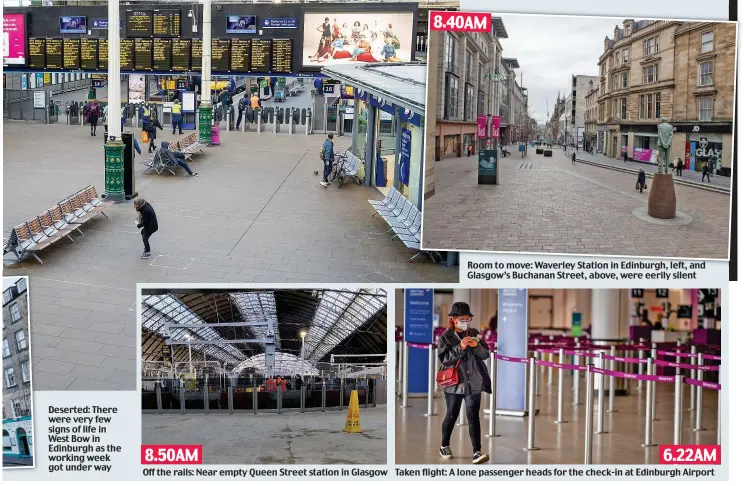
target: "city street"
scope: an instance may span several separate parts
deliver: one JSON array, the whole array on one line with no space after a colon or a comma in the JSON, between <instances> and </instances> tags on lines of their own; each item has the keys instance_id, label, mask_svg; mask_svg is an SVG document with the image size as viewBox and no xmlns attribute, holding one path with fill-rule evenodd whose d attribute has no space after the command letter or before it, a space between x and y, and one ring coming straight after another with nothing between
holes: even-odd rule
<instances>
[{"instance_id":1,"label":"city street","mask_svg":"<svg viewBox=\"0 0 744 486\"><path fill-rule=\"evenodd\" d=\"M534 148L529 148L527 157L522 160L516 146L511 146L511 156L499 160L499 185L477 185L477 157L448 159L436 163L436 194L424 202L423 247L436 249L613 255L721 259L728 257L729 196L691 187L676 185L677 209L693 218L691 224L675 226L649 223L633 217L632 210L647 206L648 190L641 194L634 190L636 175L579 163L573 165L560 148L554 149L552 157L537 156ZM648 166L645 171L652 173L654 167ZM713 176L714 181L727 179Z\"/></svg>"},{"instance_id":2,"label":"city street","mask_svg":"<svg viewBox=\"0 0 744 486\"><path fill-rule=\"evenodd\" d=\"M32 353L35 389L135 389L136 283L141 282L218 282L271 284L289 282L378 282L456 282L457 270L419 258L410 264L412 253L400 241L391 241L386 223L375 214L367 199L383 199L379 190L349 182L341 188L320 186L318 151L325 136L259 134L222 131L222 145L208 148L190 164L200 177L189 178L181 168L175 174L143 174L142 156L135 159L136 190L155 207L160 229L151 239L153 257L149 261L140 259L143 248L131 201L115 206L82 227L85 236L73 236L75 242L63 241L40 253L43 265L30 258L18 265L10 253L4 260L5 275L30 275ZM5 123L4 233L90 183L104 193L103 130L93 139L87 127L31 124ZM338 137L335 150L341 151L352 142L349 137ZM173 141L168 126L155 141Z\"/></svg>"}]
</instances>

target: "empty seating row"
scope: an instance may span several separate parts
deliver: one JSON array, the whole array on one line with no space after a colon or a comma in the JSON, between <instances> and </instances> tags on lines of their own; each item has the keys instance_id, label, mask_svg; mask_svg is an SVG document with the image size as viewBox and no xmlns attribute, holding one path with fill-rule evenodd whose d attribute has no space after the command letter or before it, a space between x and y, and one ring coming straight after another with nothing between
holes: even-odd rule
<instances>
[{"instance_id":1,"label":"empty seating row","mask_svg":"<svg viewBox=\"0 0 744 486\"><path fill-rule=\"evenodd\" d=\"M391 187L387 195L384 199L379 201L373 200L368 201L379 215L384 219L390 228L390 232L394 233L392 240L398 238L404 243L406 247L417 252L409 261L413 260L420 255L424 254L430 257L436 263L434 252L427 251L421 249L422 214L420 210L395 188Z\"/></svg>"},{"instance_id":2,"label":"empty seating row","mask_svg":"<svg viewBox=\"0 0 744 486\"><path fill-rule=\"evenodd\" d=\"M35 252L45 249L64 238L74 242L70 234L75 231L83 234L79 227L99 213L108 217L102 210L111 205L114 201L107 201L99 197L95 187L91 185L70 195L42 213L15 226L4 239L3 254L13 253L20 263L28 254L32 256L40 263L44 263Z\"/></svg>"}]
</instances>

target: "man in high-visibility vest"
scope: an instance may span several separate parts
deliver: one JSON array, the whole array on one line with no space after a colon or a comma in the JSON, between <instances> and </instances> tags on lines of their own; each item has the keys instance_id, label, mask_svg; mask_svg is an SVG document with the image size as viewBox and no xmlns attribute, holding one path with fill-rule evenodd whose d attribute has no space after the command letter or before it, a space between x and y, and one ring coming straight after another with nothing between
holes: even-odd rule
<instances>
[{"instance_id":1,"label":"man in high-visibility vest","mask_svg":"<svg viewBox=\"0 0 744 486\"><path fill-rule=\"evenodd\" d=\"M172 134L176 134L176 129L178 126L179 134L183 134L182 127L182 107L178 99L176 99L172 108L172 127L173 129Z\"/></svg>"}]
</instances>

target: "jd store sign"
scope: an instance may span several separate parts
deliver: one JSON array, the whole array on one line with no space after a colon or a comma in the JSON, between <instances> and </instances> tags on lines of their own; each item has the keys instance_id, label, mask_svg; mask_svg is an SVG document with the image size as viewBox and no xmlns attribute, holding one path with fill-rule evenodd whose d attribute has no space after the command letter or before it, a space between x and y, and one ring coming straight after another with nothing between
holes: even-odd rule
<instances>
[{"instance_id":1,"label":"jd store sign","mask_svg":"<svg viewBox=\"0 0 744 486\"><path fill-rule=\"evenodd\" d=\"M708 137L701 137L698 143L698 147L696 148L695 153L696 158L707 157L715 159L719 159L721 157L722 151L721 149L715 148L711 145L708 144Z\"/></svg>"}]
</instances>

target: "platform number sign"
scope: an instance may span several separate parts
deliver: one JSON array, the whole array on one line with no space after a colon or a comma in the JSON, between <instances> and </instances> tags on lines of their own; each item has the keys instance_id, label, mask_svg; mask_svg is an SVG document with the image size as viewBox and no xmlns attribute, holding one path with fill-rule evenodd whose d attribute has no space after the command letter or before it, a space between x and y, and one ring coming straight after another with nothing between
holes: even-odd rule
<instances>
[{"instance_id":1,"label":"platform number sign","mask_svg":"<svg viewBox=\"0 0 744 486\"><path fill-rule=\"evenodd\" d=\"M669 297L669 290L667 289L656 289L656 298L664 299L668 299Z\"/></svg>"},{"instance_id":2,"label":"platform number sign","mask_svg":"<svg viewBox=\"0 0 744 486\"><path fill-rule=\"evenodd\" d=\"M644 296L644 290L646 289L631 289L631 297L634 298L643 298Z\"/></svg>"},{"instance_id":3,"label":"platform number sign","mask_svg":"<svg viewBox=\"0 0 744 486\"><path fill-rule=\"evenodd\" d=\"M698 289L698 304L710 303L715 302L715 300L718 296L718 289Z\"/></svg>"}]
</instances>

